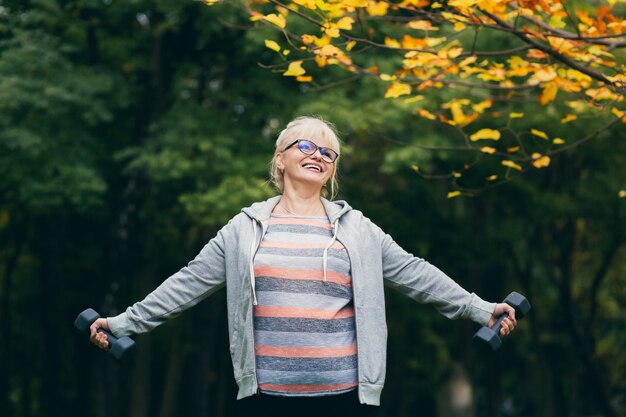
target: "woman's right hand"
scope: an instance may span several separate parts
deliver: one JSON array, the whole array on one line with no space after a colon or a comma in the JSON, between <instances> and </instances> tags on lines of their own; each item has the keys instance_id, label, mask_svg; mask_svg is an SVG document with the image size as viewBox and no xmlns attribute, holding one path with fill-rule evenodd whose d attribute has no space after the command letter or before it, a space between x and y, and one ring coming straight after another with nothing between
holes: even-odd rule
<instances>
[{"instance_id":1,"label":"woman's right hand","mask_svg":"<svg viewBox=\"0 0 626 417\"><path fill-rule=\"evenodd\" d=\"M90 341L102 349L107 350L109 346L106 334L96 331L100 328L110 332L107 319L105 318L98 318L90 327Z\"/></svg>"}]
</instances>

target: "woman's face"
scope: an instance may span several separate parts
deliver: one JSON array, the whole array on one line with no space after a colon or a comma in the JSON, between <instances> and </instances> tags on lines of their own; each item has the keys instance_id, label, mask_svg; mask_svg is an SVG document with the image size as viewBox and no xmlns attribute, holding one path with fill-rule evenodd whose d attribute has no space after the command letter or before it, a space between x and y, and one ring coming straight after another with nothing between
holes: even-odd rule
<instances>
[{"instance_id":1,"label":"woman's face","mask_svg":"<svg viewBox=\"0 0 626 417\"><path fill-rule=\"evenodd\" d=\"M295 187L302 186L314 186L320 190L332 176L334 163L325 161L320 152L317 148L313 154L306 154L301 151L298 146L300 144L296 143L277 155L278 168L284 171L284 178L285 186L291 186ZM332 149L338 153L339 149L334 149L331 142L324 138L308 139L318 147L324 147Z\"/></svg>"}]
</instances>

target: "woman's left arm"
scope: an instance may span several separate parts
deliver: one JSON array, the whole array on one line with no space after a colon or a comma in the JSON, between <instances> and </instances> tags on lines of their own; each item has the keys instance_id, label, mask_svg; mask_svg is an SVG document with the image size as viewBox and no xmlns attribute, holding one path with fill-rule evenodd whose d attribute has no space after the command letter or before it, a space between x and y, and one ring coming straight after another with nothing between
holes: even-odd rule
<instances>
[{"instance_id":1,"label":"woman's left arm","mask_svg":"<svg viewBox=\"0 0 626 417\"><path fill-rule=\"evenodd\" d=\"M470 293L439 269L425 260L409 253L400 247L389 235L378 229L381 244L383 275L386 285L395 289L421 303L432 303L440 313L451 319L468 318L482 325L495 322L494 317L499 316L499 312L506 308L507 304L498 304L486 302L474 293ZM507 334L511 327L508 321L505 326Z\"/></svg>"}]
</instances>

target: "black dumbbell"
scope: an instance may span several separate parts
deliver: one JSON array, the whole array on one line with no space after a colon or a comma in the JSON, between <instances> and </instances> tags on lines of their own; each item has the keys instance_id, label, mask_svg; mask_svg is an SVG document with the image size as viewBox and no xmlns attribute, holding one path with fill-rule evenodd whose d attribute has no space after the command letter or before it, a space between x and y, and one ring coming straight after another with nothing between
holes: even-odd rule
<instances>
[{"instance_id":1,"label":"black dumbbell","mask_svg":"<svg viewBox=\"0 0 626 417\"><path fill-rule=\"evenodd\" d=\"M114 336L109 332L101 328L96 331L103 333L107 336L108 346L108 351L118 360L129 357L135 349L135 342L127 336L118 338ZM95 310L88 308L78 315L74 323L74 326L83 333L90 334L90 327L100 316Z\"/></svg>"},{"instance_id":2,"label":"black dumbbell","mask_svg":"<svg viewBox=\"0 0 626 417\"><path fill-rule=\"evenodd\" d=\"M506 312L499 317L491 328L484 326L475 333L473 337L474 339L487 344L494 352L501 346L501 340L499 336L502 321L509 316ZM527 315L531 308L531 306L527 299L522 295L516 292L512 292L506 297L504 301L515 309L515 315L516 321Z\"/></svg>"}]
</instances>

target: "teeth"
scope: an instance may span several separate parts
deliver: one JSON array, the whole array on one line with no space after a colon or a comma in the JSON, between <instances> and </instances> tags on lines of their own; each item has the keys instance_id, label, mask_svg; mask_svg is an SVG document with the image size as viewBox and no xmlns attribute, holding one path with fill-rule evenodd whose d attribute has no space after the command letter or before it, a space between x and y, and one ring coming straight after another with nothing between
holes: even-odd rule
<instances>
[{"instance_id":1,"label":"teeth","mask_svg":"<svg viewBox=\"0 0 626 417\"><path fill-rule=\"evenodd\" d=\"M305 167L303 168L314 168L320 172L321 172L321 170L318 166L311 164L307 164L303 166Z\"/></svg>"}]
</instances>

